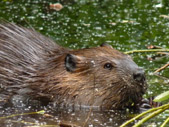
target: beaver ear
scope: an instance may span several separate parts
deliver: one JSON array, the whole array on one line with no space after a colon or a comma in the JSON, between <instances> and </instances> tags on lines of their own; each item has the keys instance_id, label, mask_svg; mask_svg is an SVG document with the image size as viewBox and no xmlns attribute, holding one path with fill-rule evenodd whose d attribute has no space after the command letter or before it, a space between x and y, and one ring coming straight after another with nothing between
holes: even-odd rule
<instances>
[{"instance_id":1,"label":"beaver ear","mask_svg":"<svg viewBox=\"0 0 169 127\"><path fill-rule=\"evenodd\" d=\"M65 66L67 71L72 72L76 69L76 57L75 56L71 54L67 54L67 56L65 58Z\"/></svg>"},{"instance_id":2,"label":"beaver ear","mask_svg":"<svg viewBox=\"0 0 169 127\"><path fill-rule=\"evenodd\" d=\"M112 46L106 43L103 43L99 46L103 47L107 47L114 48Z\"/></svg>"}]
</instances>

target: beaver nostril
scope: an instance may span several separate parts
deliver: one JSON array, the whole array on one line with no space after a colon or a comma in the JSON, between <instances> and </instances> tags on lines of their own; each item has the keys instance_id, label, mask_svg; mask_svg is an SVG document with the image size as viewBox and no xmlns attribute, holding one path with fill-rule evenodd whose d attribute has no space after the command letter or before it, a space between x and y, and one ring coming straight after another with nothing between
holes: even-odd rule
<instances>
[{"instance_id":1,"label":"beaver nostril","mask_svg":"<svg viewBox=\"0 0 169 127\"><path fill-rule=\"evenodd\" d=\"M139 71L133 74L134 81L135 80L139 82L143 82L145 79L144 71Z\"/></svg>"}]
</instances>

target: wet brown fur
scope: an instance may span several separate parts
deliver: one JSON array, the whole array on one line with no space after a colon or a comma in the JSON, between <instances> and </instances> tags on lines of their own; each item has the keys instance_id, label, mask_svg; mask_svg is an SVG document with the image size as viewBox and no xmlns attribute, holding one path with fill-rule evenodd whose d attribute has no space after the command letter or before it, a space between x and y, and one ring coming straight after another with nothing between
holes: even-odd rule
<instances>
[{"instance_id":1,"label":"wet brown fur","mask_svg":"<svg viewBox=\"0 0 169 127\"><path fill-rule=\"evenodd\" d=\"M86 49L74 50L67 49L60 46L55 43L49 38L45 37L31 29L27 29L13 24L0 24L0 75L1 93L8 92L4 94L11 96L10 97L17 94L22 95L27 95L31 98L39 100L43 102L43 100L54 103L55 105L74 106L80 107L91 106L102 107L108 109L119 109L131 105L132 102L136 103L140 100L146 89L146 82L138 82L133 79L133 73L140 68L134 63L130 57L114 49L110 46L105 46ZM76 63L76 68L71 72L66 70L65 65L65 57L69 54L74 56ZM106 63L110 63L114 66L111 70L105 69L104 66ZM24 92L21 90L29 88Z\"/></svg>"}]
</instances>

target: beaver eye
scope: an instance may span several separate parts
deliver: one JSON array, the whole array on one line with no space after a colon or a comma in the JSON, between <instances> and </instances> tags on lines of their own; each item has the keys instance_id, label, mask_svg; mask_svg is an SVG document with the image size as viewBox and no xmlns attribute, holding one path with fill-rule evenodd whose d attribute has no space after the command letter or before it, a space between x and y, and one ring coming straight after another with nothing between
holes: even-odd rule
<instances>
[{"instance_id":1,"label":"beaver eye","mask_svg":"<svg viewBox=\"0 0 169 127\"><path fill-rule=\"evenodd\" d=\"M104 66L105 69L107 69L111 70L113 67L114 66L110 63L106 63Z\"/></svg>"}]
</instances>

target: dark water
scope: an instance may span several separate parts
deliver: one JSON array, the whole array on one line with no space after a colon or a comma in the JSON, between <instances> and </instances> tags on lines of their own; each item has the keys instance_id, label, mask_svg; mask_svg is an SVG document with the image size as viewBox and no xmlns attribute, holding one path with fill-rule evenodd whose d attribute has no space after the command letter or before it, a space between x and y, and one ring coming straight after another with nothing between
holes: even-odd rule
<instances>
[{"instance_id":1,"label":"dark water","mask_svg":"<svg viewBox=\"0 0 169 127\"><path fill-rule=\"evenodd\" d=\"M0 18L27 27L32 27L43 34L55 40L59 44L63 46L75 49L97 46L105 42L111 45L115 48L123 52L133 50L146 49L150 45L154 45L163 48L169 48L169 2L166 0L97 0L62 0L58 1L54 0L15 0L11 1L5 0L0 0ZM68 111L46 111L53 115L50 118L42 115L31 115L19 116L0 120L0 124L4 126L23 126L32 125L34 123L57 125L61 121L65 121L65 123L81 126L85 125L90 127L97 126L117 127L127 119L133 116L131 112L127 113L116 111L95 112L85 111L78 112ZM159 76L156 76L152 73L157 69L166 64L169 60L169 55L158 55L155 53L136 53L131 55L136 63L144 68L146 72L149 88L145 96L146 97L155 96L169 89L169 67L160 72ZM14 109L2 110L1 115L17 114L23 112L31 112L27 109L22 110ZM48 7L50 3L55 3L59 2L63 5L63 9L59 11L52 10ZM31 123L27 124L15 121L22 121L31 122ZM156 127L163 120L157 122ZM169 114L165 113L164 117ZM152 123L157 120L153 120Z\"/></svg>"}]
</instances>

